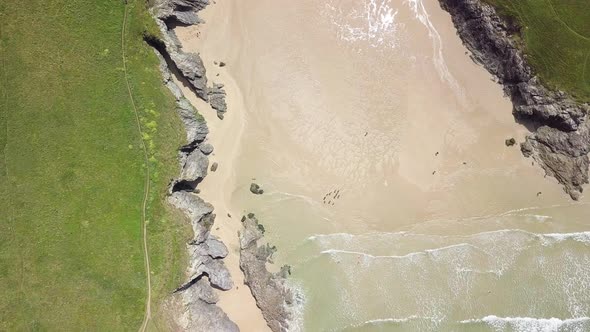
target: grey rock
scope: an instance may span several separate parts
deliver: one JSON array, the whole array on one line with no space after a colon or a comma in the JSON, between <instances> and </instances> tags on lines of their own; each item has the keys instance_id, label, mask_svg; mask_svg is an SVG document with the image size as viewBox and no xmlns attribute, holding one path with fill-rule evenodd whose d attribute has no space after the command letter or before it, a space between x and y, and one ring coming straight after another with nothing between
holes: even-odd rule
<instances>
[{"instance_id":1,"label":"grey rock","mask_svg":"<svg viewBox=\"0 0 590 332\"><path fill-rule=\"evenodd\" d=\"M233 285L230 274L222 260L228 253L227 246L210 234L215 218L212 205L204 201L195 194L184 191L175 191L168 197L169 203L179 209L189 219L195 236L188 246L190 261L188 269L189 281L180 287L174 297L182 299L181 308L175 318L181 330L194 331L213 331L238 332L238 328L216 304L219 299L212 286L224 290L230 289ZM175 184L185 181L196 182L207 175L208 161L206 155L211 153L213 149L209 143L201 144L205 139L209 131L204 120L184 97L182 92L173 80L165 59L159 51L163 51L176 66L178 70L200 98L208 101L206 72L199 54L184 53L174 31L169 29L165 21L173 19L184 24L196 24L201 22L196 13L210 3L208 0L157 0L153 11L157 23L162 33L165 50L160 50L156 52L160 59L160 68L164 82L177 100L177 111L184 125L187 136L187 143L181 149L180 156L181 174L179 179L173 181L171 190L175 189Z\"/></svg>"},{"instance_id":2,"label":"grey rock","mask_svg":"<svg viewBox=\"0 0 590 332\"><path fill-rule=\"evenodd\" d=\"M555 178L564 185L564 190L575 200L579 199L583 191L583 186L589 182L588 169L590 166L590 161L588 155L590 144L589 126L587 122L576 131L570 132L563 132L547 126L540 127L535 134L527 137L525 142L521 146L522 153L527 157L532 157L544 170L546 174Z\"/></svg>"},{"instance_id":3,"label":"grey rock","mask_svg":"<svg viewBox=\"0 0 590 332\"><path fill-rule=\"evenodd\" d=\"M185 162L182 168L182 172L180 180L189 181L195 181L202 180L207 174L208 169L209 165L209 161L206 155L198 149L195 149L186 156Z\"/></svg>"},{"instance_id":4,"label":"grey rock","mask_svg":"<svg viewBox=\"0 0 590 332\"><path fill-rule=\"evenodd\" d=\"M208 94L206 72L203 62L199 55L195 53L185 53L179 50L169 53L172 60L184 78L188 81L195 92L201 99L208 101Z\"/></svg>"},{"instance_id":5,"label":"grey rock","mask_svg":"<svg viewBox=\"0 0 590 332\"><path fill-rule=\"evenodd\" d=\"M214 162L211 167L211 171L214 172L218 169L218 163L216 162Z\"/></svg>"},{"instance_id":6,"label":"grey rock","mask_svg":"<svg viewBox=\"0 0 590 332\"><path fill-rule=\"evenodd\" d=\"M209 304L216 304L219 300L219 296L215 292L206 278L200 278L193 284L187 290L188 293L191 293L191 302L198 299L203 301Z\"/></svg>"},{"instance_id":7,"label":"grey rock","mask_svg":"<svg viewBox=\"0 0 590 332\"><path fill-rule=\"evenodd\" d=\"M197 16L197 12L205 8L209 4L209 0L157 0L153 9L157 18L163 20L167 20L171 18L176 18L179 22L190 25L194 24L201 23L201 19L194 20L191 16Z\"/></svg>"},{"instance_id":8,"label":"grey rock","mask_svg":"<svg viewBox=\"0 0 590 332\"><path fill-rule=\"evenodd\" d=\"M195 248L191 253L190 257L189 276L190 276L188 284L189 284L194 280L207 276L208 279L211 285L223 290L229 290L234 286L229 271L224 264L222 259L214 259L208 254L202 254L202 248L200 246L194 246Z\"/></svg>"},{"instance_id":9,"label":"grey rock","mask_svg":"<svg viewBox=\"0 0 590 332\"><path fill-rule=\"evenodd\" d=\"M506 139L505 141L505 145L509 147L512 146L514 146L516 144L516 140L513 138L509 138L511 139Z\"/></svg>"},{"instance_id":10,"label":"grey rock","mask_svg":"<svg viewBox=\"0 0 590 332\"><path fill-rule=\"evenodd\" d=\"M259 195L264 193L263 189L261 189L259 185L255 183L251 183L250 188L250 192L254 194Z\"/></svg>"},{"instance_id":11,"label":"grey rock","mask_svg":"<svg viewBox=\"0 0 590 332\"><path fill-rule=\"evenodd\" d=\"M227 110L227 107L225 99L226 97L226 93L224 89L222 84L215 84L209 89L208 93L209 101L213 109L217 110L217 114L220 119L223 119L224 114Z\"/></svg>"},{"instance_id":12,"label":"grey rock","mask_svg":"<svg viewBox=\"0 0 590 332\"><path fill-rule=\"evenodd\" d=\"M178 112L183 123L187 134L187 144L191 144L198 143L204 141L209 132L208 126L204 120L199 116L197 116L197 113L193 106L183 97L177 104L178 108Z\"/></svg>"},{"instance_id":13,"label":"grey rock","mask_svg":"<svg viewBox=\"0 0 590 332\"><path fill-rule=\"evenodd\" d=\"M180 319L182 331L199 331L206 332L210 331L231 332L238 332L239 329L220 308L213 304L217 302L216 297L207 300L211 301L213 300L216 302L209 302L203 299L203 287L194 286L184 291L179 295L182 299L184 310L182 313L183 319ZM205 282L198 281L197 284L201 284L209 288L212 293L212 288Z\"/></svg>"},{"instance_id":14,"label":"grey rock","mask_svg":"<svg viewBox=\"0 0 590 332\"><path fill-rule=\"evenodd\" d=\"M228 250L226 246L218 239L216 237L210 236L204 244L205 247L206 245L206 250L208 255L213 258L225 258L228 254Z\"/></svg>"},{"instance_id":15,"label":"grey rock","mask_svg":"<svg viewBox=\"0 0 590 332\"><path fill-rule=\"evenodd\" d=\"M169 198L170 203L177 208L183 212L192 222L196 222L201 221L202 217L213 212L213 206L203 200L198 196L187 192L180 191L178 192L174 192Z\"/></svg>"},{"instance_id":16,"label":"grey rock","mask_svg":"<svg viewBox=\"0 0 590 332\"><path fill-rule=\"evenodd\" d=\"M177 21L186 25L195 25L203 22L198 16L196 12L192 11L173 11L170 17L174 17Z\"/></svg>"},{"instance_id":17,"label":"grey rock","mask_svg":"<svg viewBox=\"0 0 590 332\"><path fill-rule=\"evenodd\" d=\"M464 44L472 53L473 60L482 65L492 74L497 77L513 104L513 113L516 119L535 128L520 147L524 157L532 157L545 171L547 175L554 177L563 185L565 191L576 201L581 195L584 185L588 183L588 153L590 145L588 134L590 125L586 115L590 112L590 105L576 102L566 93L549 89L542 84L526 61L526 57L515 43L511 36L519 32L520 28L503 20L498 16L493 7L480 0L439 0L441 7L450 13L454 24Z\"/></svg>"},{"instance_id":18,"label":"grey rock","mask_svg":"<svg viewBox=\"0 0 590 332\"><path fill-rule=\"evenodd\" d=\"M212 145L208 143L206 143L199 145L199 147L200 151L206 155L208 155L212 153L214 149Z\"/></svg>"},{"instance_id":19,"label":"grey rock","mask_svg":"<svg viewBox=\"0 0 590 332\"><path fill-rule=\"evenodd\" d=\"M203 118L197 114L197 112L187 99L184 96L182 92L175 82L173 81L165 59L156 49L155 52L160 61L160 70L162 74L164 83L169 89L176 99L177 111L184 126L187 134L187 145L198 143L204 141L209 131L207 126Z\"/></svg>"},{"instance_id":20,"label":"grey rock","mask_svg":"<svg viewBox=\"0 0 590 332\"><path fill-rule=\"evenodd\" d=\"M167 26L166 21L172 18L185 24L194 24L201 23L196 13L207 5L203 2L159 0L153 10L155 14L157 23L161 31L162 41L165 46L166 52L169 57L175 65L177 70L190 85L196 94L203 100L208 101L206 69L199 54L193 53L185 53L182 49L181 45L174 31ZM192 3L188 6L184 3Z\"/></svg>"},{"instance_id":21,"label":"grey rock","mask_svg":"<svg viewBox=\"0 0 590 332\"><path fill-rule=\"evenodd\" d=\"M206 202L196 195L185 191L173 192L168 199L171 205L182 211L189 220L192 226L194 234L194 238L193 243L201 243L207 240L211 228L215 217L213 213L213 206Z\"/></svg>"},{"instance_id":22,"label":"grey rock","mask_svg":"<svg viewBox=\"0 0 590 332\"><path fill-rule=\"evenodd\" d=\"M214 224L214 222L216 215L212 213L210 213L203 216L200 221L197 225L192 228L195 232L195 236L193 241L190 243L194 245L196 244L200 244L204 242L209 238L211 229Z\"/></svg>"},{"instance_id":23,"label":"grey rock","mask_svg":"<svg viewBox=\"0 0 590 332\"><path fill-rule=\"evenodd\" d=\"M240 267L244 274L244 282L250 289L268 325L272 331L287 331L289 328L289 323L293 316L291 304L294 302L294 295L292 291L288 286L284 277L287 275L287 268L282 268L281 272L274 274L269 272L266 267L267 262L269 262L276 248L269 245L258 246L257 242L263 237L258 221L253 214L250 214L242 218L243 229L240 233Z\"/></svg>"}]
</instances>

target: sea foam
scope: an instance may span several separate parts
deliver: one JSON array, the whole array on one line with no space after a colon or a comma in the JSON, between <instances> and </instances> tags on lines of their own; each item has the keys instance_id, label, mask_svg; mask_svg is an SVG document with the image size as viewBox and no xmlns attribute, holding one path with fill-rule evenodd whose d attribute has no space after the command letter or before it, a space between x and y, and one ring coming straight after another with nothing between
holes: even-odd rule
<instances>
[{"instance_id":1,"label":"sea foam","mask_svg":"<svg viewBox=\"0 0 590 332\"><path fill-rule=\"evenodd\" d=\"M547 318L513 317L500 317L492 315L479 319L470 319L461 321L462 324L479 324L484 323L496 331L532 332L559 332L564 331L579 332L588 331L590 328L590 318L588 317L573 318L569 319Z\"/></svg>"},{"instance_id":2,"label":"sea foam","mask_svg":"<svg viewBox=\"0 0 590 332\"><path fill-rule=\"evenodd\" d=\"M398 43L398 30L400 26L396 21L398 10L394 9L391 4L392 0L365 0L360 8L354 8L351 10L343 10L337 1L329 1L325 4L324 15L328 17L332 24L337 27L338 35L340 39L350 42L363 41L368 42L371 47L382 47L395 48Z\"/></svg>"}]
</instances>

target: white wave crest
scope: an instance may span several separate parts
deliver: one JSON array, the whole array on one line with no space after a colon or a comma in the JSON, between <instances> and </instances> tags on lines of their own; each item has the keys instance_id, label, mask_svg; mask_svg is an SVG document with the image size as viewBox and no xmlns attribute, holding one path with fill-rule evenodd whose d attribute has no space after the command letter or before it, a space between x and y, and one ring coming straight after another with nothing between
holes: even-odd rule
<instances>
[{"instance_id":1,"label":"white wave crest","mask_svg":"<svg viewBox=\"0 0 590 332\"><path fill-rule=\"evenodd\" d=\"M370 325L378 325L394 323L395 324L406 323L412 321L418 320L422 320L436 322L440 322L440 320L433 317L423 317L416 315L411 315L411 316L400 318L391 318L377 319L369 320L354 326L359 327Z\"/></svg>"},{"instance_id":2,"label":"white wave crest","mask_svg":"<svg viewBox=\"0 0 590 332\"><path fill-rule=\"evenodd\" d=\"M570 331L580 332L587 331L590 327L590 318L588 317L573 318L564 320L556 318L541 318L519 317L500 317L492 315L479 319L472 319L460 321L463 324L471 324L484 323L491 327L496 331L532 332L547 332Z\"/></svg>"},{"instance_id":3,"label":"white wave crest","mask_svg":"<svg viewBox=\"0 0 590 332\"><path fill-rule=\"evenodd\" d=\"M457 244L448 246L434 249L429 249L422 251L409 253L404 255L373 255L366 253L362 252L342 250L332 249L325 250L321 252L321 254L338 255L336 254L349 255L354 255L368 258L373 259L402 259L410 257L419 255L423 255L434 254L443 251L466 247L478 250L480 249L468 243L461 243Z\"/></svg>"},{"instance_id":4,"label":"white wave crest","mask_svg":"<svg viewBox=\"0 0 590 332\"><path fill-rule=\"evenodd\" d=\"M306 300L304 293L304 289L301 283L293 279L287 279L287 284L293 295L293 303L288 307L291 317L289 324L288 332L299 332L304 331L304 312Z\"/></svg>"},{"instance_id":5,"label":"white wave crest","mask_svg":"<svg viewBox=\"0 0 590 332\"><path fill-rule=\"evenodd\" d=\"M433 234L413 233L404 231L396 232L379 232L358 234L344 233L316 234L307 237L305 241L308 242L328 240L349 240L363 237L364 238L371 239L374 237L385 237L389 236L393 237L404 236L410 237L415 236L423 237L450 238L464 239L473 238L484 238L488 236L496 234L517 233L525 234L535 238L539 239L544 246L552 245L558 243L569 240L585 243L590 245L590 231L565 233L535 233L519 229L502 229L498 230L484 232L467 235L441 235Z\"/></svg>"},{"instance_id":6,"label":"white wave crest","mask_svg":"<svg viewBox=\"0 0 590 332\"><path fill-rule=\"evenodd\" d=\"M567 240L571 240L584 243L585 244L590 245L590 230L585 232L567 233L554 233L542 234L541 236L543 240L544 245L549 245L562 242Z\"/></svg>"}]
</instances>

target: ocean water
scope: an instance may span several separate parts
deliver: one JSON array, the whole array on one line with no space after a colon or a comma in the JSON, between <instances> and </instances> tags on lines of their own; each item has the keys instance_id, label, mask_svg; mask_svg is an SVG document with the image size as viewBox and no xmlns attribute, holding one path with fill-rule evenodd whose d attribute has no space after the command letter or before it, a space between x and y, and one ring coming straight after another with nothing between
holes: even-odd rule
<instances>
[{"instance_id":1,"label":"ocean water","mask_svg":"<svg viewBox=\"0 0 590 332\"><path fill-rule=\"evenodd\" d=\"M291 282L301 295L292 331L590 331L590 200L571 201L558 185L515 148L505 147L504 140L513 136L520 142L528 132L511 117L511 105L491 76L470 59L448 17L435 0L267 0L251 1L229 0L223 22L209 32L216 43L208 53L223 54L242 94L246 123L235 171L235 190L230 194L233 211L255 212L266 228L266 239L278 247L274 268L286 263L292 266ZM264 195L253 195L248 191L251 181L263 186Z\"/></svg>"}]
</instances>

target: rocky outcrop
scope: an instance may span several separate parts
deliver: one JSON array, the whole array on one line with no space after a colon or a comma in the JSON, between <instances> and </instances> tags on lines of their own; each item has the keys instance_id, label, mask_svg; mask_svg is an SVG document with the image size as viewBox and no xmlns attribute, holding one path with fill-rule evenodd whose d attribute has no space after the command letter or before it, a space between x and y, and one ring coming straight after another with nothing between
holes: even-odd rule
<instances>
[{"instance_id":1,"label":"rocky outcrop","mask_svg":"<svg viewBox=\"0 0 590 332\"><path fill-rule=\"evenodd\" d=\"M207 81L206 70L199 54L183 52L181 43L180 43L173 29L177 24L192 25L203 23L198 16L198 12L203 9L209 4L209 0L158 0L156 4L153 8L153 12L161 32L162 40L159 42L175 66L178 71L199 97L205 101L209 102L212 108L216 110L218 118L223 119L227 109L225 98L226 94L222 84L215 84L211 87L207 87Z\"/></svg>"},{"instance_id":2,"label":"rocky outcrop","mask_svg":"<svg viewBox=\"0 0 590 332\"><path fill-rule=\"evenodd\" d=\"M183 163L182 168L182 173L179 179L181 181L196 182L200 182L207 174L209 163L207 156L199 149L195 149L189 153L182 160Z\"/></svg>"},{"instance_id":3,"label":"rocky outcrop","mask_svg":"<svg viewBox=\"0 0 590 332\"><path fill-rule=\"evenodd\" d=\"M255 216L251 213L242 218L243 229L240 233L240 267L244 274L244 281L249 287L269 327L275 332L288 330L290 321L292 316L290 309L293 305L294 299L294 295L291 289L286 285L286 278L290 271L289 266L284 266L279 273L270 273L265 266L267 262L272 262L272 256L276 249L267 244L258 246L258 241L263 238L264 229Z\"/></svg>"},{"instance_id":4,"label":"rocky outcrop","mask_svg":"<svg viewBox=\"0 0 590 332\"><path fill-rule=\"evenodd\" d=\"M227 106L225 101L226 93L223 88L223 84L214 84L212 88L210 88L208 93L209 95L210 106L217 111L217 115L220 119L224 119L224 114L227 110Z\"/></svg>"},{"instance_id":5,"label":"rocky outcrop","mask_svg":"<svg viewBox=\"0 0 590 332\"><path fill-rule=\"evenodd\" d=\"M201 331L205 332L214 331L239 332L239 329L216 304L219 300L214 291L208 283L201 279L188 289L179 294L184 310L182 314L183 319L177 323L183 331ZM190 319L185 318L190 317Z\"/></svg>"},{"instance_id":6,"label":"rocky outcrop","mask_svg":"<svg viewBox=\"0 0 590 332\"><path fill-rule=\"evenodd\" d=\"M163 20L175 20L180 23L188 25L198 24L203 22L197 17L197 12L205 8L209 4L209 0L169 0L165 1L161 1L154 6L157 9L158 17Z\"/></svg>"},{"instance_id":7,"label":"rocky outcrop","mask_svg":"<svg viewBox=\"0 0 590 332\"><path fill-rule=\"evenodd\" d=\"M516 119L535 128L520 147L525 156L534 158L547 174L554 177L564 186L564 190L574 199L578 199L583 191L582 186L588 183L588 175L590 139L588 133L590 124L586 117L590 109L589 105L575 102L570 96L561 91L554 91L544 86L527 63L525 56L511 36L519 31L519 27L515 24L499 17L493 7L479 0L439 0L441 6L451 14L453 22L465 46L471 51L473 60L482 65L492 74L496 76L513 103L513 113Z\"/></svg>"},{"instance_id":8,"label":"rocky outcrop","mask_svg":"<svg viewBox=\"0 0 590 332\"><path fill-rule=\"evenodd\" d=\"M182 50L182 46L175 34L173 28L174 24L179 23L188 25L197 24L201 22L197 15L198 11L206 7L210 3L206 0L158 0L152 10L161 32L162 43L166 53L179 71L186 80L197 95L203 100L208 101L208 95L206 71L202 60L198 53L187 53Z\"/></svg>"},{"instance_id":9,"label":"rocky outcrop","mask_svg":"<svg viewBox=\"0 0 590 332\"><path fill-rule=\"evenodd\" d=\"M171 205L181 211L192 227L194 236L186 246L189 253L189 266L187 270L187 281L175 290L173 297L177 298L175 302L180 302L180 315L175 317L176 323L182 330L197 331L225 331L232 332L239 331L238 327L228 317L216 304L218 299L215 289L228 290L233 287L231 276L223 261L228 253L227 247L218 239L210 234L211 229L215 220L214 207L203 200L193 192L196 186L207 174L209 162L207 156L213 151L213 147L205 141L209 131L204 120L185 98L179 88L173 81L164 56L156 51L161 63L160 67L163 77L163 82L170 90L176 98L176 108L180 118L185 127L187 140L185 145L181 147L179 152L180 168L180 177L172 182L168 200Z\"/></svg>"},{"instance_id":10,"label":"rocky outcrop","mask_svg":"<svg viewBox=\"0 0 590 332\"><path fill-rule=\"evenodd\" d=\"M194 53L187 53L182 50L182 47L173 30L169 28L165 21L157 19L156 21L160 29L162 40L158 41L163 49L161 52L165 52L178 71L190 86L197 96L206 101L208 101L208 95L206 71L202 60L198 54ZM159 17L157 13L155 17Z\"/></svg>"}]
</instances>

